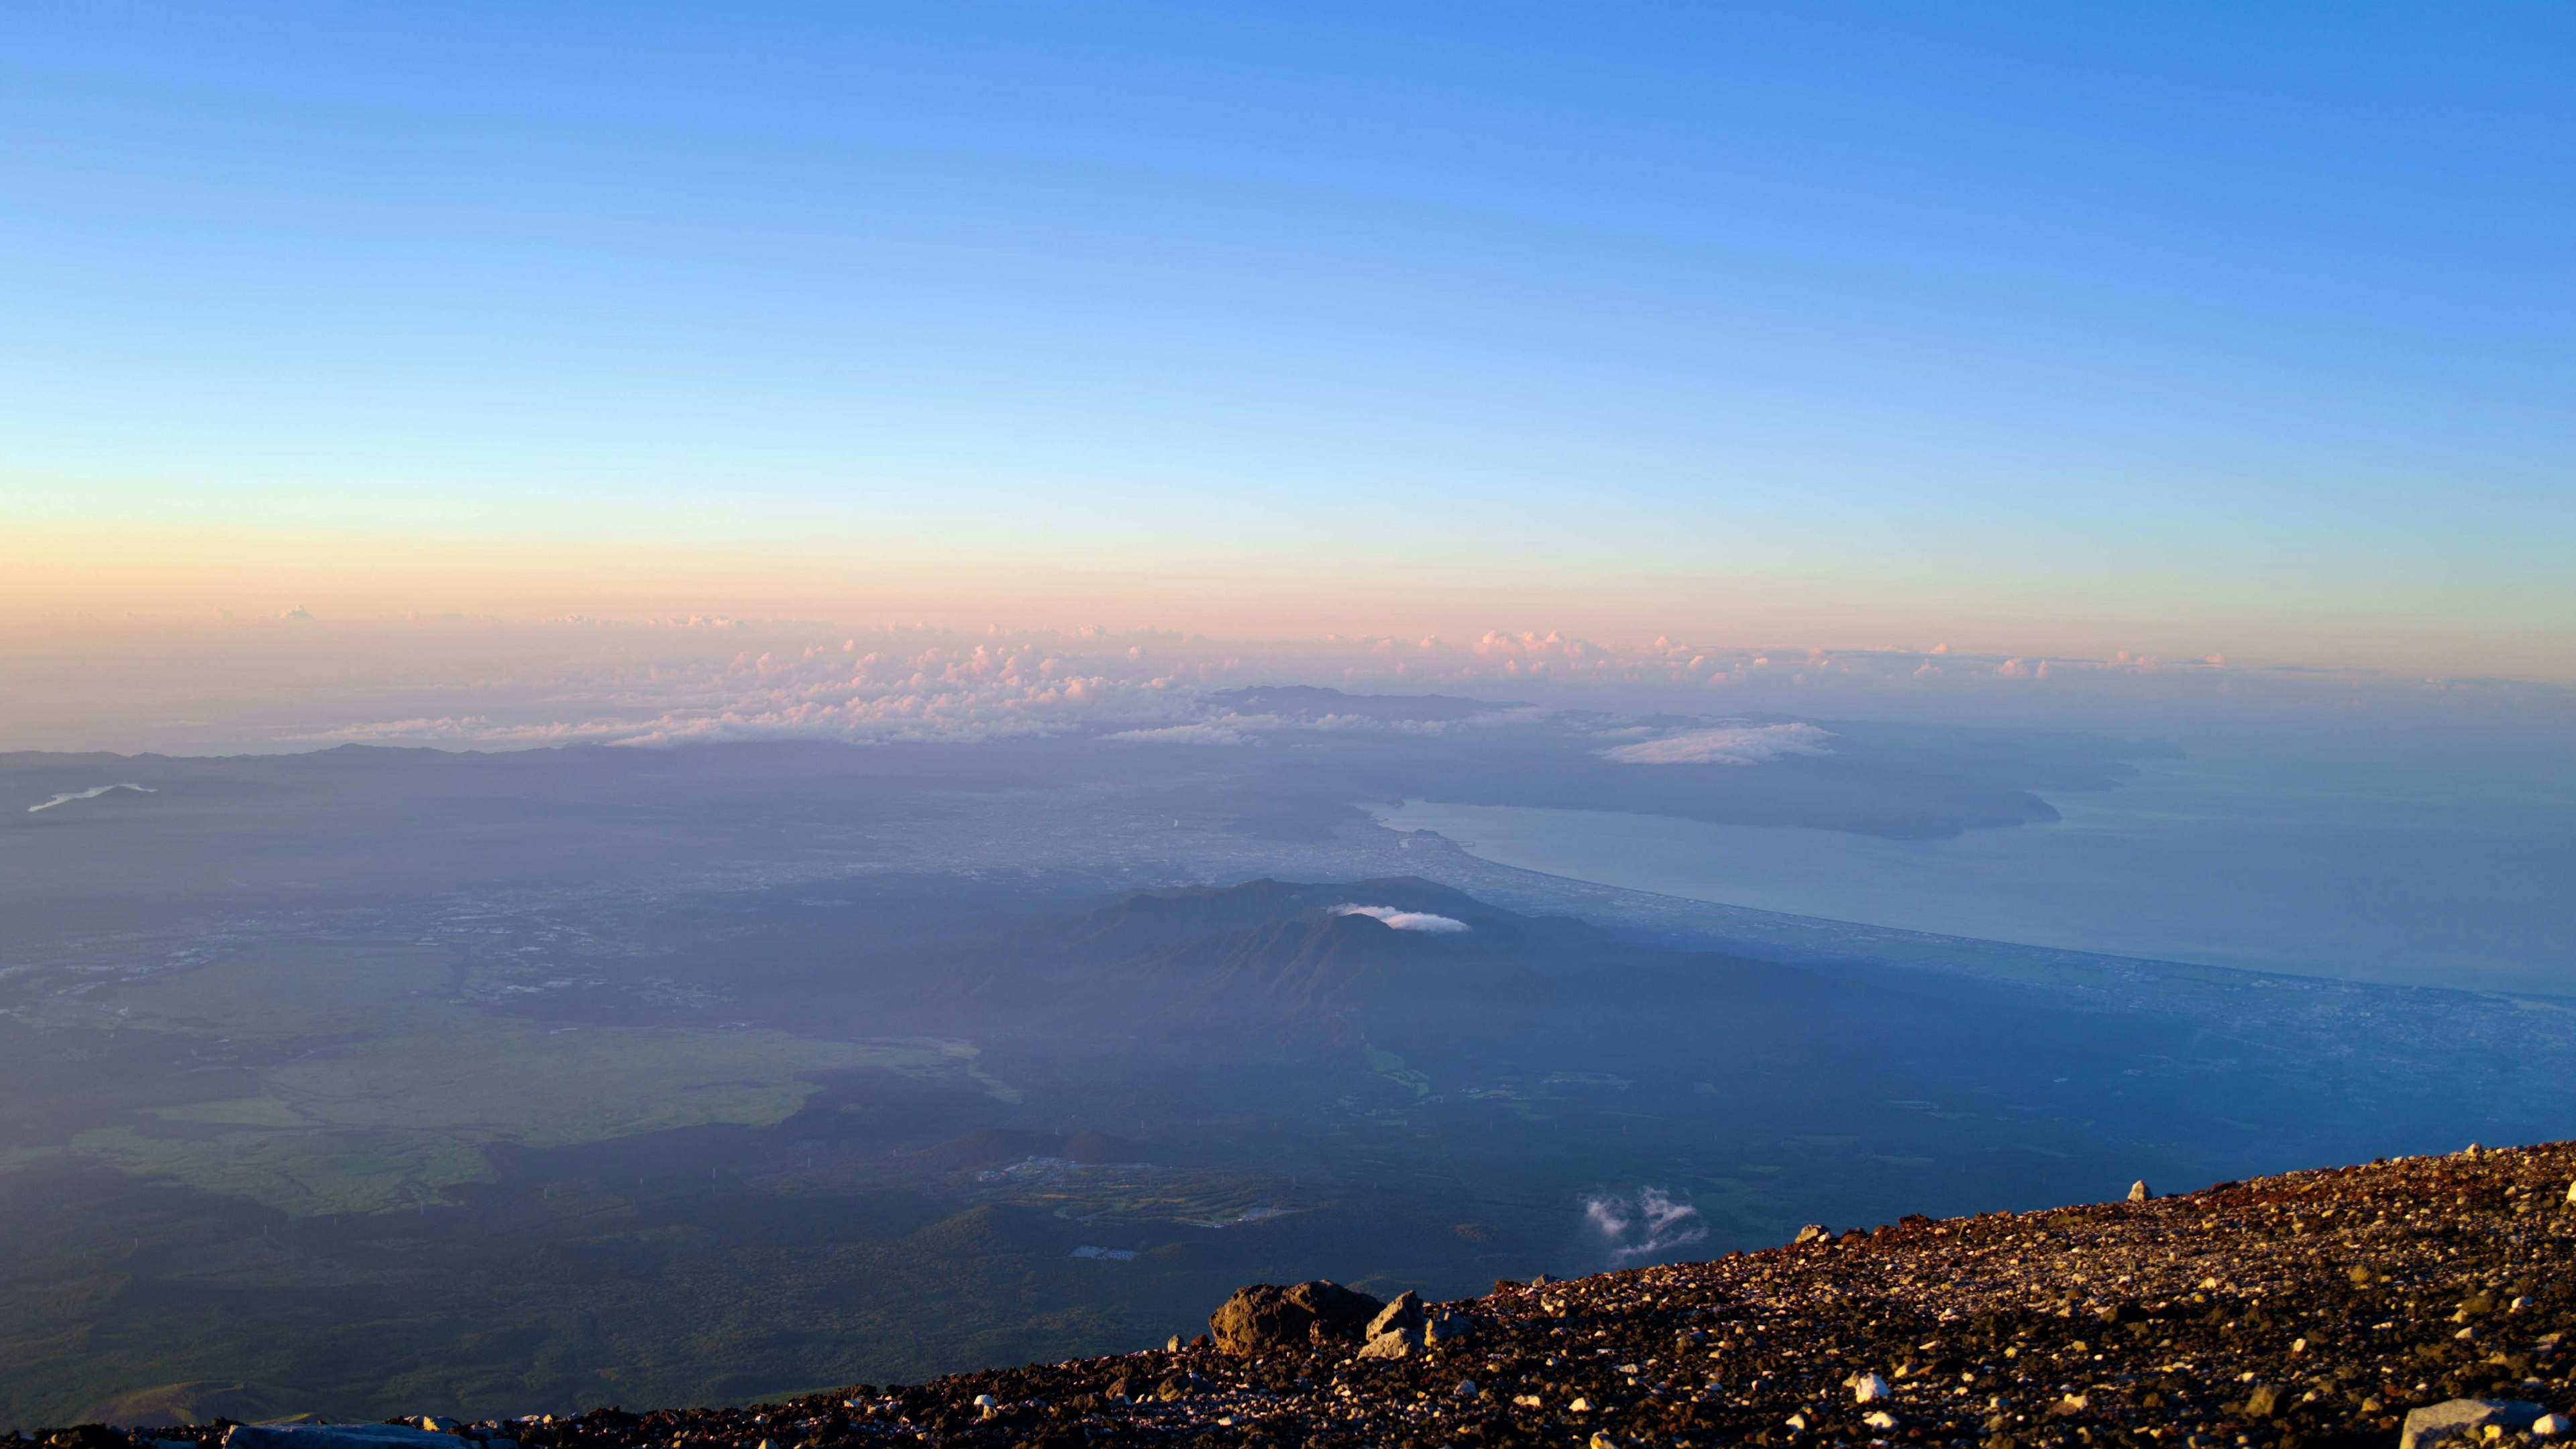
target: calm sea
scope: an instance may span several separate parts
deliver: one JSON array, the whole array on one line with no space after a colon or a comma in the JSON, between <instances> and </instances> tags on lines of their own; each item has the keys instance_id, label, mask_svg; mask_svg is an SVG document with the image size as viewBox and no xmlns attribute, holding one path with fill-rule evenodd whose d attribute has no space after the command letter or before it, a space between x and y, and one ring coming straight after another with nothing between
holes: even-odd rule
<instances>
[{"instance_id":1,"label":"calm sea","mask_svg":"<svg viewBox=\"0 0 2576 1449\"><path fill-rule=\"evenodd\" d=\"M2417 771L2393 761L2342 761L2274 754L2210 755L2145 767L2137 781L2107 792L2042 793L2065 817L2058 824L1974 832L1946 840L1895 841L1822 830L1728 826L1616 813L1407 802L1376 812L1393 829L1435 831L1492 862L1597 883L1808 916L2046 946L2219 965L2442 986L2576 995L2576 796L2562 779L2539 785L2448 760Z\"/></svg>"}]
</instances>

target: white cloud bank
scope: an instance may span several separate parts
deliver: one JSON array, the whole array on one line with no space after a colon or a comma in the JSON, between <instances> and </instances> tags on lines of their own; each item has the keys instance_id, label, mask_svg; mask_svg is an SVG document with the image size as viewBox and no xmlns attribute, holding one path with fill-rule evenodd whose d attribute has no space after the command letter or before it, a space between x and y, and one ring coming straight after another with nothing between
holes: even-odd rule
<instances>
[{"instance_id":1,"label":"white cloud bank","mask_svg":"<svg viewBox=\"0 0 2576 1449\"><path fill-rule=\"evenodd\" d=\"M1753 726L1731 725L1691 730L1659 738L1612 747L1596 752L1602 757L1622 765L1684 765L1707 764L1741 766L1762 764L1791 755L1829 755L1831 732L1804 722Z\"/></svg>"},{"instance_id":2,"label":"white cloud bank","mask_svg":"<svg viewBox=\"0 0 2576 1449\"><path fill-rule=\"evenodd\" d=\"M1344 904L1332 908L1328 914L1335 916L1365 916L1379 921L1393 929L1439 934L1465 933L1471 929L1466 922L1434 913L1406 911L1392 907L1355 904Z\"/></svg>"}]
</instances>

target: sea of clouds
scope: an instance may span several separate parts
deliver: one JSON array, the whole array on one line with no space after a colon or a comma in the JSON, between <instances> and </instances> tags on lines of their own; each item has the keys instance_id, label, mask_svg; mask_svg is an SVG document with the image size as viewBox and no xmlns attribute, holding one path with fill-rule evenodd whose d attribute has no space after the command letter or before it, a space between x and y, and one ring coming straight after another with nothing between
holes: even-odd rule
<instances>
[{"instance_id":1,"label":"sea of clouds","mask_svg":"<svg viewBox=\"0 0 2576 1449\"><path fill-rule=\"evenodd\" d=\"M1245 642L1156 630L959 630L704 618L626 622L574 619L535 623L450 618L346 621L303 617L233 621L188 632L70 641L50 655L19 641L16 673L25 699L0 747L217 753L366 743L497 749L587 742L640 747L765 738L964 743L1056 735L1097 736L1136 747L1247 748L1282 730L1450 731L1577 707L1684 720L1604 734L1601 755L1615 763L1748 765L1832 750L1828 730L1757 714L2139 729L2198 714L2329 714L2367 701L2379 713L2515 715L2562 722L2572 712L2566 687L2483 680L2428 680L2243 667L2224 660L2036 659L1933 651L1718 648L1670 640L1614 646L1552 632L1488 633L1472 639L1346 638ZM1465 720L1387 720L1361 712L1247 713L1219 697L1238 686L1320 684L1358 693L1448 693L1524 707Z\"/></svg>"}]
</instances>

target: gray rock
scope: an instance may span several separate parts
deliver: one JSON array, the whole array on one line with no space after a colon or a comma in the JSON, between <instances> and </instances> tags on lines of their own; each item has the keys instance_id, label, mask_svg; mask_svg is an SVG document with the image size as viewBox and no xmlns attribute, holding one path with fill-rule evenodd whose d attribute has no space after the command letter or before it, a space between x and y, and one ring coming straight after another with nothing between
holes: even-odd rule
<instances>
[{"instance_id":1,"label":"gray rock","mask_svg":"<svg viewBox=\"0 0 2576 1449\"><path fill-rule=\"evenodd\" d=\"M1373 1341L1386 1333L1400 1333L1410 1336L1418 1336L1425 1322L1424 1305L1417 1293L1408 1290L1383 1307L1367 1324L1366 1339Z\"/></svg>"},{"instance_id":2,"label":"gray rock","mask_svg":"<svg viewBox=\"0 0 2576 1449\"><path fill-rule=\"evenodd\" d=\"M1384 1306L1379 1299L1321 1279L1286 1288L1259 1283L1237 1291L1209 1320L1216 1344L1231 1354L1248 1355L1283 1348L1294 1348L1355 1340Z\"/></svg>"},{"instance_id":3,"label":"gray rock","mask_svg":"<svg viewBox=\"0 0 2576 1449\"><path fill-rule=\"evenodd\" d=\"M1793 1240L1793 1244L1801 1245L1822 1239L1829 1236L1829 1230L1821 1224L1809 1224L1801 1227ZM2576 1186L2571 1186L2571 1194L2576 1194Z\"/></svg>"},{"instance_id":4,"label":"gray rock","mask_svg":"<svg viewBox=\"0 0 2576 1449\"><path fill-rule=\"evenodd\" d=\"M1410 1357L1419 1351L1414 1336L1400 1330L1373 1335L1359 1351L1358 1357L1367 1360L1398 1360Z\"/></svg>"},{"instance_id":5,"label":"gray rock","mask_svg":"<svg viewBox=\"0 0 2576 1449\"><path fill-rule=\"evenodd\" d=\"M2479 1436L2489 1424L2510 1432L2520 1432L2531 1427L2547 1411L2540 1405L2519 1401L2476 1399L2455 1399L2410 1411L2404 1422L2399 1449L2425 1449L2459 1435Z\"/></svg>"},{"instance_id":6,"label":"gray rock","mask_svg":"<svg viewBox=\"0 0 2576 1449\"><path fill-rule=\"evenodd\" d=\"M2150 1201L2155 1197L2145 1180L2141 1179L2133 1183L2127 1195L2127 1201L2134 1203L2142 1203Z\"/></svg>"}]
</instances>

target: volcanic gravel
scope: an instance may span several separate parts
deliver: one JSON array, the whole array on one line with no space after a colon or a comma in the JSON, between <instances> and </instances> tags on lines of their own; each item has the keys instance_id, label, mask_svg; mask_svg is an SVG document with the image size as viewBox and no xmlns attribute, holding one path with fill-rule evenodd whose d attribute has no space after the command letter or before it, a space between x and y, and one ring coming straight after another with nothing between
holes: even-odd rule
<instances>
[{"instance_id":1,"label":"volcanic gravel","mask_svg":"<svg viewBox=\"0 0 2576 1449\"><path fill-rule=\"evenodd\" d=\"M814 1449L894 1442L1054 1449L1086 1445L1466 1446L1520 1444L1936 1445L2039 1449L2076 1445L2392 1447L2407 1408L2463 1396L2532 1400L2563 1414L2576 1398L2562 1336L2576 1316L2575 1144L2559 1143L2287 1174L2153 1200L1900 1223L1780 1248L1560 1282L1498 1285L1491 1295L1447 1305L1471 1319L1470 1335L1397 1361L1360 1360L1354 1343L1237 1357L1208 1345L965 1374L910 1388L863 1386L772 1405L482 1423L460 1432L535 1449ZM158 1438L212 1442L216 1429L154 1430Z\"/></svg>"}]
</instances>

